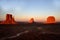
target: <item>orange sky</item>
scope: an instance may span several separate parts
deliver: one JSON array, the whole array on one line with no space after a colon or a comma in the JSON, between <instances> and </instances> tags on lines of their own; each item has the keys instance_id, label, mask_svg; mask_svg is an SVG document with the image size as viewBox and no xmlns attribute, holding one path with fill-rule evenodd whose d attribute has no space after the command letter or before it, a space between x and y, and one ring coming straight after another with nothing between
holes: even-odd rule
<instances>
[{"instance_id":1,"label":"orange sky","mask_svg":"<svg viewBox=\"0 0 60 40\"><path fill-rule=\"evenodd\" d=\"M23 16L25 17L21 16L21 17L18 16L14 18L16 19L14 20L19 21L27 21L27 22L31 19L29 18L34 18L34 21L37 22L46 22L48 16L44 17L40 17L36 16L35 17L31 17ZM60 21L60 19L59 18L55 18L56 22L59 21Z\"/></svg>"}]
</instances>

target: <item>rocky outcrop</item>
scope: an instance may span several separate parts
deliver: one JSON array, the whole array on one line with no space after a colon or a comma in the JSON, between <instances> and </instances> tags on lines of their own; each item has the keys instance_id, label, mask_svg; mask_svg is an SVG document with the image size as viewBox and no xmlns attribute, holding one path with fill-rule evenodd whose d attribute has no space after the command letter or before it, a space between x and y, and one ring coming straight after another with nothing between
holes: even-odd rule
<instances>
[{"instance_id":1,"label":"rocky outcrop","mask_svg":"<svg viewBox=\"0 0 60 40\"><path fill-rule=\"evenodd\" d=\"M16 23L13 17L12 18L12 14L6 14L6 20L0 23L3 24L16 24Z\"/></svg>"},{"instance_id":2,"label":"rocky outcrop","mask_svg":"<svg viewBox=\"0 0 60 40\"><path fill-rule=\"evenodd\" d=\"M34 18L31 18L29 21L29 23L34 23Z\"/></svg>"},{"instance_id":3,"label":"rocky outcrop","mask_svg":"<svg viewBox=\"0 0 60 40\"><path fill-rule=\"evenodd\" d=\"M47 19L46 23L55 23L55 17L53 16L49 16Z\"/></svg>"}]
</instances>

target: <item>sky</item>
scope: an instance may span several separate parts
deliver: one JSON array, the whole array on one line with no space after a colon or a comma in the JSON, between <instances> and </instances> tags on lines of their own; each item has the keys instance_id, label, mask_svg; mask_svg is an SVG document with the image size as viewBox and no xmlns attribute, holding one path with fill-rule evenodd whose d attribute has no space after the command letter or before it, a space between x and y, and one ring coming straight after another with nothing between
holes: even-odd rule
<instances>
[{"instance_id":1,"label":"sky","mask_svg":"<svg viewBox=\"0 0 60 40\"><path fill-rule=\"evenodd\" d=\"M12 14L16 21L29 21L30 18L34 18L36 22L42 22L46 21L47 17L50 16L54 16L57 22L58 21L60 20L60 0L0 0L0 20L5 20L5 17L7 13L10 14Z\"/></svg>"}]
</instances>

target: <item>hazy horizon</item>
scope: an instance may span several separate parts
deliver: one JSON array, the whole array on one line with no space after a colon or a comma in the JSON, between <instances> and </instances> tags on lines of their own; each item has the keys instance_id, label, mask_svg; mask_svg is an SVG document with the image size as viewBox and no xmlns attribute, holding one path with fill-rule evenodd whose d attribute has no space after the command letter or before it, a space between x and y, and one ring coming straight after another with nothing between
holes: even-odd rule
<instances>
[{"instance_id":1,"label":"hazy horizon","mask_svg":"<svg viewBox=\"0 0 60 40\"><path fill-rule=\"evenodd\" d=\"M7 13L12 14L16 21L25 21L23 22L28 21L29 21L30 18L35 18L33 19L37 22L45 22L48 16L54 16L56 20L57 21L55 22L60 21L60 0L0 0L0 21L3 20L5 20L5 17Z\"/></svg>"}]
</instances>

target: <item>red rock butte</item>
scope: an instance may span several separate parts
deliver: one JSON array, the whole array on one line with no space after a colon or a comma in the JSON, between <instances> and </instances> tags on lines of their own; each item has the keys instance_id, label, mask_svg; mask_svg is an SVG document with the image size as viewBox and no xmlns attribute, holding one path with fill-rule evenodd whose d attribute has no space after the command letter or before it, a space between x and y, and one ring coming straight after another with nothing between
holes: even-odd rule
<instances>
[{"instance_id":1,"label":"red rock butte","mask_svg":"<svg viewBox=\"0 0 60 40\"><path fill-rule=\"evenodd\" d=\"M54 16L50 16L48 17L46 22L49 23L55 23L55 17Z\"/></svg>"},{"instance_id":2,"label":"red rock butte","mask_svg":"<svg viewBox=\"0 0 60 40\"><path fill-rule=\"evenodd\" d=\"M31 18L29 21L29 23L34 23L34 18Z\"/></svg>"},{"instance_id":3,"label":"red rock butte","mask_svg":"<svg viewBox=\"0 0 60 40\"><path fill-rule=\"evenodd\" d=\"M12 14L6 14L6 20L0 23L3 24L16 24L16 23L13 17L12 18Z\"/></svg>"}]
</instances>

